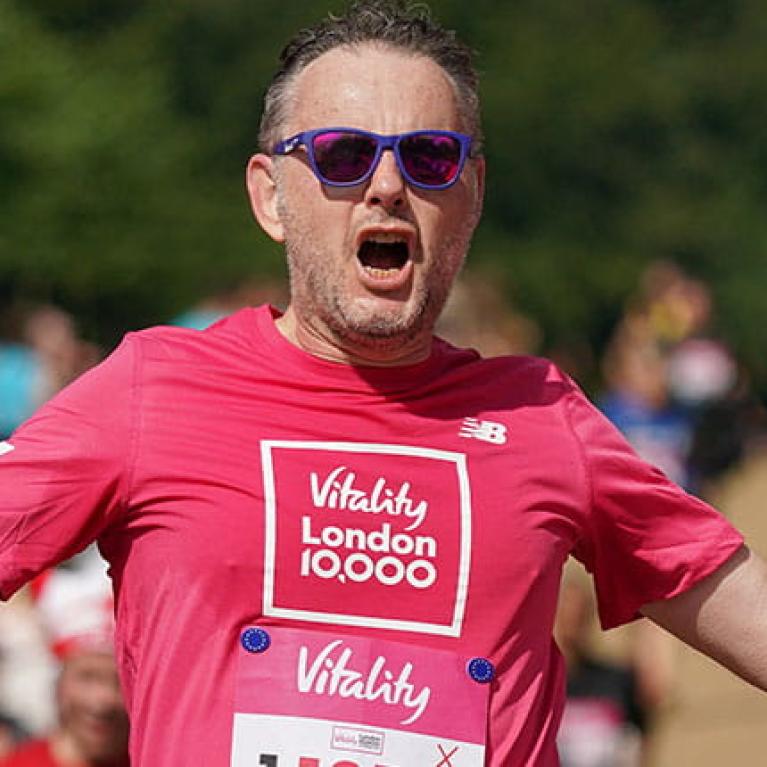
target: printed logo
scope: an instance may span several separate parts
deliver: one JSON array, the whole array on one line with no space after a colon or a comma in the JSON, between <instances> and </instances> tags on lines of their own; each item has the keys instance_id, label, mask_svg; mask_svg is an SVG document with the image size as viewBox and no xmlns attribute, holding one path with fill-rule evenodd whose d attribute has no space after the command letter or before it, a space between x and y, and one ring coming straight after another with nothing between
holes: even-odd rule
<instances>
[{"instance_id":1,"label":"printed logo","mask_svg":"<svg viewBox=\"0 0 767 767\"><path fill-rule=\"evenodd\" d=\"M507 429L505 425L496 422L480 420L470 417L464 419L458 436L477 439L489 443L501 445L507 443Z\"/></svg>"},{"instance_id":2,"label":"printed logo","mask_svg":"<svg viewBox=\"0 0 767 767\"><path fill-rule=\"evenodd\" d=\"M265 543L264 614L301 620L422 632L451 636L460 635L468 583L471 530L471 507L465 455L407 446L347 443L268 441L262 443L266 524Z\"/></svg>"},{"instance_id":3,"label":"printed logo","mask_svg":"<svg viewBox=\"0 0 767 767\"><path fill-rule=\"evenodd\" d=\"M0 456L1 456L14 450L16 448L12 444L6 441L0 441Z\"/></svg>"},{"instance_id":4,"label":"printed logo","mask_svg":"<svg viewBox=\"0 0 767 767\"><path fill-rule=\"evenodd\" d=\"M419 526L425 519L429 505L424 499L415 504L409 496L410 482L403 482L396 492L388 487L384 478L378 477L370 493L355 487L356 474L345 466L341 466L332 470L320 484L319 475L315 472L311 472L310 479L313 505L317 508L323 508L365 512L377 514L384 513L391 515L403 515L414 520L404 529L409 531Z\"/></svg>"},{"instance_id":5,"label":"printed logo","mask_svg":"<svg viewBox=\"0 0 767 767\"><path fill-rule=\"evenodd\" d=\"M336 750L343 750L378 755L383 754L385 739L385 734L381 732L343 726L334 726L332 732L331 747Z\"/></svg>"},{"instance_id":6,"label":"printed logo","mask_svg":"<svg viewBox=\"0 0 767 767\"><path fill-rule=\"evenodd\" d=\"M409 726L423 714L429 702L431 691L427 685L417 689L410 679L414 664L406 662L398 673L386 668L386 658L379 655L367 671L352 669L353 649L343 646L343 640L335 640L326 645L310 663L309 658L309 649L303 645L299 651L297 686L300 693L372 701L379 701L387 706L402 707L413 712L399 723Z\"/></svg>"}]
</instances>

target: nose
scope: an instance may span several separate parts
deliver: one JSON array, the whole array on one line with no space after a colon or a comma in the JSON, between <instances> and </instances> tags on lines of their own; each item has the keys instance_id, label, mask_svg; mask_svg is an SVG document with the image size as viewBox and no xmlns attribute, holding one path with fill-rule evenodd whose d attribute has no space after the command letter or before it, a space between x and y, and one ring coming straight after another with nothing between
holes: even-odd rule
<instances>
[{"instance_id":1,"label":"nose","mask_svg":"<svg viewBox=\"0 0 767 767\"><path fill-rule=\"evenodd\" d=\"M384 207L387 211L402 208L405 202L405 189L406 185L398 166L393 151L389 150L383 150L377 166L368 182L365 197L367 205Z\"/></svg>"},{"instance_id":2,"label":"nose","mask_svg":"<svg viewBox=\"0 0 767 767\"><path fill-rule=\"evenodd\" d=\"M92 713L97 714L103 717L116 715L124 712L124 704L121 690L118 679L102 679L92 685L90 699L91 709Z\"/></svg>"}]
</instances>

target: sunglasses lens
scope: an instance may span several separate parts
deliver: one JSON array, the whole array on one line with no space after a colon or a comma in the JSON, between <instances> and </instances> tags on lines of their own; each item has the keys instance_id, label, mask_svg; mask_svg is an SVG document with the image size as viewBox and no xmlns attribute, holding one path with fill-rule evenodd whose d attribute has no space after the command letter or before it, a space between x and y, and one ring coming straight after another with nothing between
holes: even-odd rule
<instances>
[{"instance_id":1,"label":"sunglasses lens","mask_svg":"<svg viewBox=\"0 0 767 767\"><path fill-rule=\"evenodd\" d=\"M452 182L459 173L461 166L461 145L456 137L437 134L418 134L404 138L400 143L399 149L402 162L407 173L414 181L425 186L440 186Z\"/></svg>"},{"instance_id":2,"label":"sunglasses lens","mask_svg":"<svg viewBox=\"0 0 767 767\"><path fill-rule=\"evenodd\" d=\"M332 183L353 183L360 180L369 170L375 158L376 150L376 143L373 138L355 133L339 131L329 131L316 135L313 140L313 149L315 164L322 177Z\"/></svg>"}]
</instances>

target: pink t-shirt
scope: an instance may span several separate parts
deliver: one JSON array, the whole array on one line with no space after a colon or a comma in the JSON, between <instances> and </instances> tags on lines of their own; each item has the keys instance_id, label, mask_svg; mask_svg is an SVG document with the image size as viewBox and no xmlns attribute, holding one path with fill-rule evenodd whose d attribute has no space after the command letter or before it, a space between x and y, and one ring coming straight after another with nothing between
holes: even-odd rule
<instances>
[{"instance_id":1,"label":"pink t-shirt","mask_svg":"<svg viewBox=\"0 0 767 767\"><path fill-rule=\"evenodd\" d=\"M117 595L118 655L132 723L131 750L133 767L240 764L231 754L236 709L264 706L272 699L244 652L241 637L248 626L265 629L289 647L296 629L307 633L300 675L318 702L332 694L331 672L369 652L378 659L402 656L402 645L432 651L445 668L472 658L488 659L496 670L489 689L485 757L487 765L555 766L555 736L564 696L563 663L550 637L563 562L573 553L594 574L602 622L607 628L631 620L644 603L677 595L726 562L743 540L720 514L680 490L639 459L568 378L545 360L523 357L490 359L436 340L429 360L402 368L358 368L316 359L286 341L274 325L274 310L264 307L240 312L203 332L163 327L129 335L116 352L45 406L0 449L0 593L6 598L33 575L97 539L109 563ZM380 662L360 694L369 705L410 705L409 716L428 721L431 702L418 684L418 661L404 665L398 678ZM360 729L336 733L340 764L377 765L358 748L378 748L383 738ZM454 764L449 743L435 740L435 763ZM275 669L292 661L269 649ZM358 755L341 760L353 739ZM276 765L271 754L252 763ZM429 732L444 736L437 721Z\"/></svg>"}]
</instances>

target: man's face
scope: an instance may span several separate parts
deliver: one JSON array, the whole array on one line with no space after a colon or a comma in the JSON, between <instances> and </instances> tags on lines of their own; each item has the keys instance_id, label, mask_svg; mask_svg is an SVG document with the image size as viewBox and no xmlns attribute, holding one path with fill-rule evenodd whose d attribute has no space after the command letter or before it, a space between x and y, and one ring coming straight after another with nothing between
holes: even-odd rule
<instances>
[{"instance_id":1,"label":"man's face","mask_svg":"<svg viewBox=\"0 0 767 767\"><path fill-rule=\"evenodd\" d=\"M385 151L373 176L362 184L344 188L325 187L313 174L303 150L275 160L279 216L286 245L291 281L291 307L301 325L347 349L401 350L426 344L464 257L481 210L483 161L469 158L458 182L446 191L415 189L403 180L391 151ZM423 129L467 130L457 107L455 90L444 71L432 60L388 48L367 45L357 49L337 48L313 61L297 78L283 138L302 131L324 127L353 127L381 134L394 134Z\"/></svg>"},{"instance_id":2,"label":"man's face","mask_svg":"<svg viewBox=\"0 0 767 767\"><path fill-rule=\"evenodd\" d=\"M81 652L65 660L57 686L57 697L60 725L77 745L84 759L97 762L124 758L127 752L128 720L122 697L114 658L111 654L102 652Z\"/></svg>"}]
</instances>

